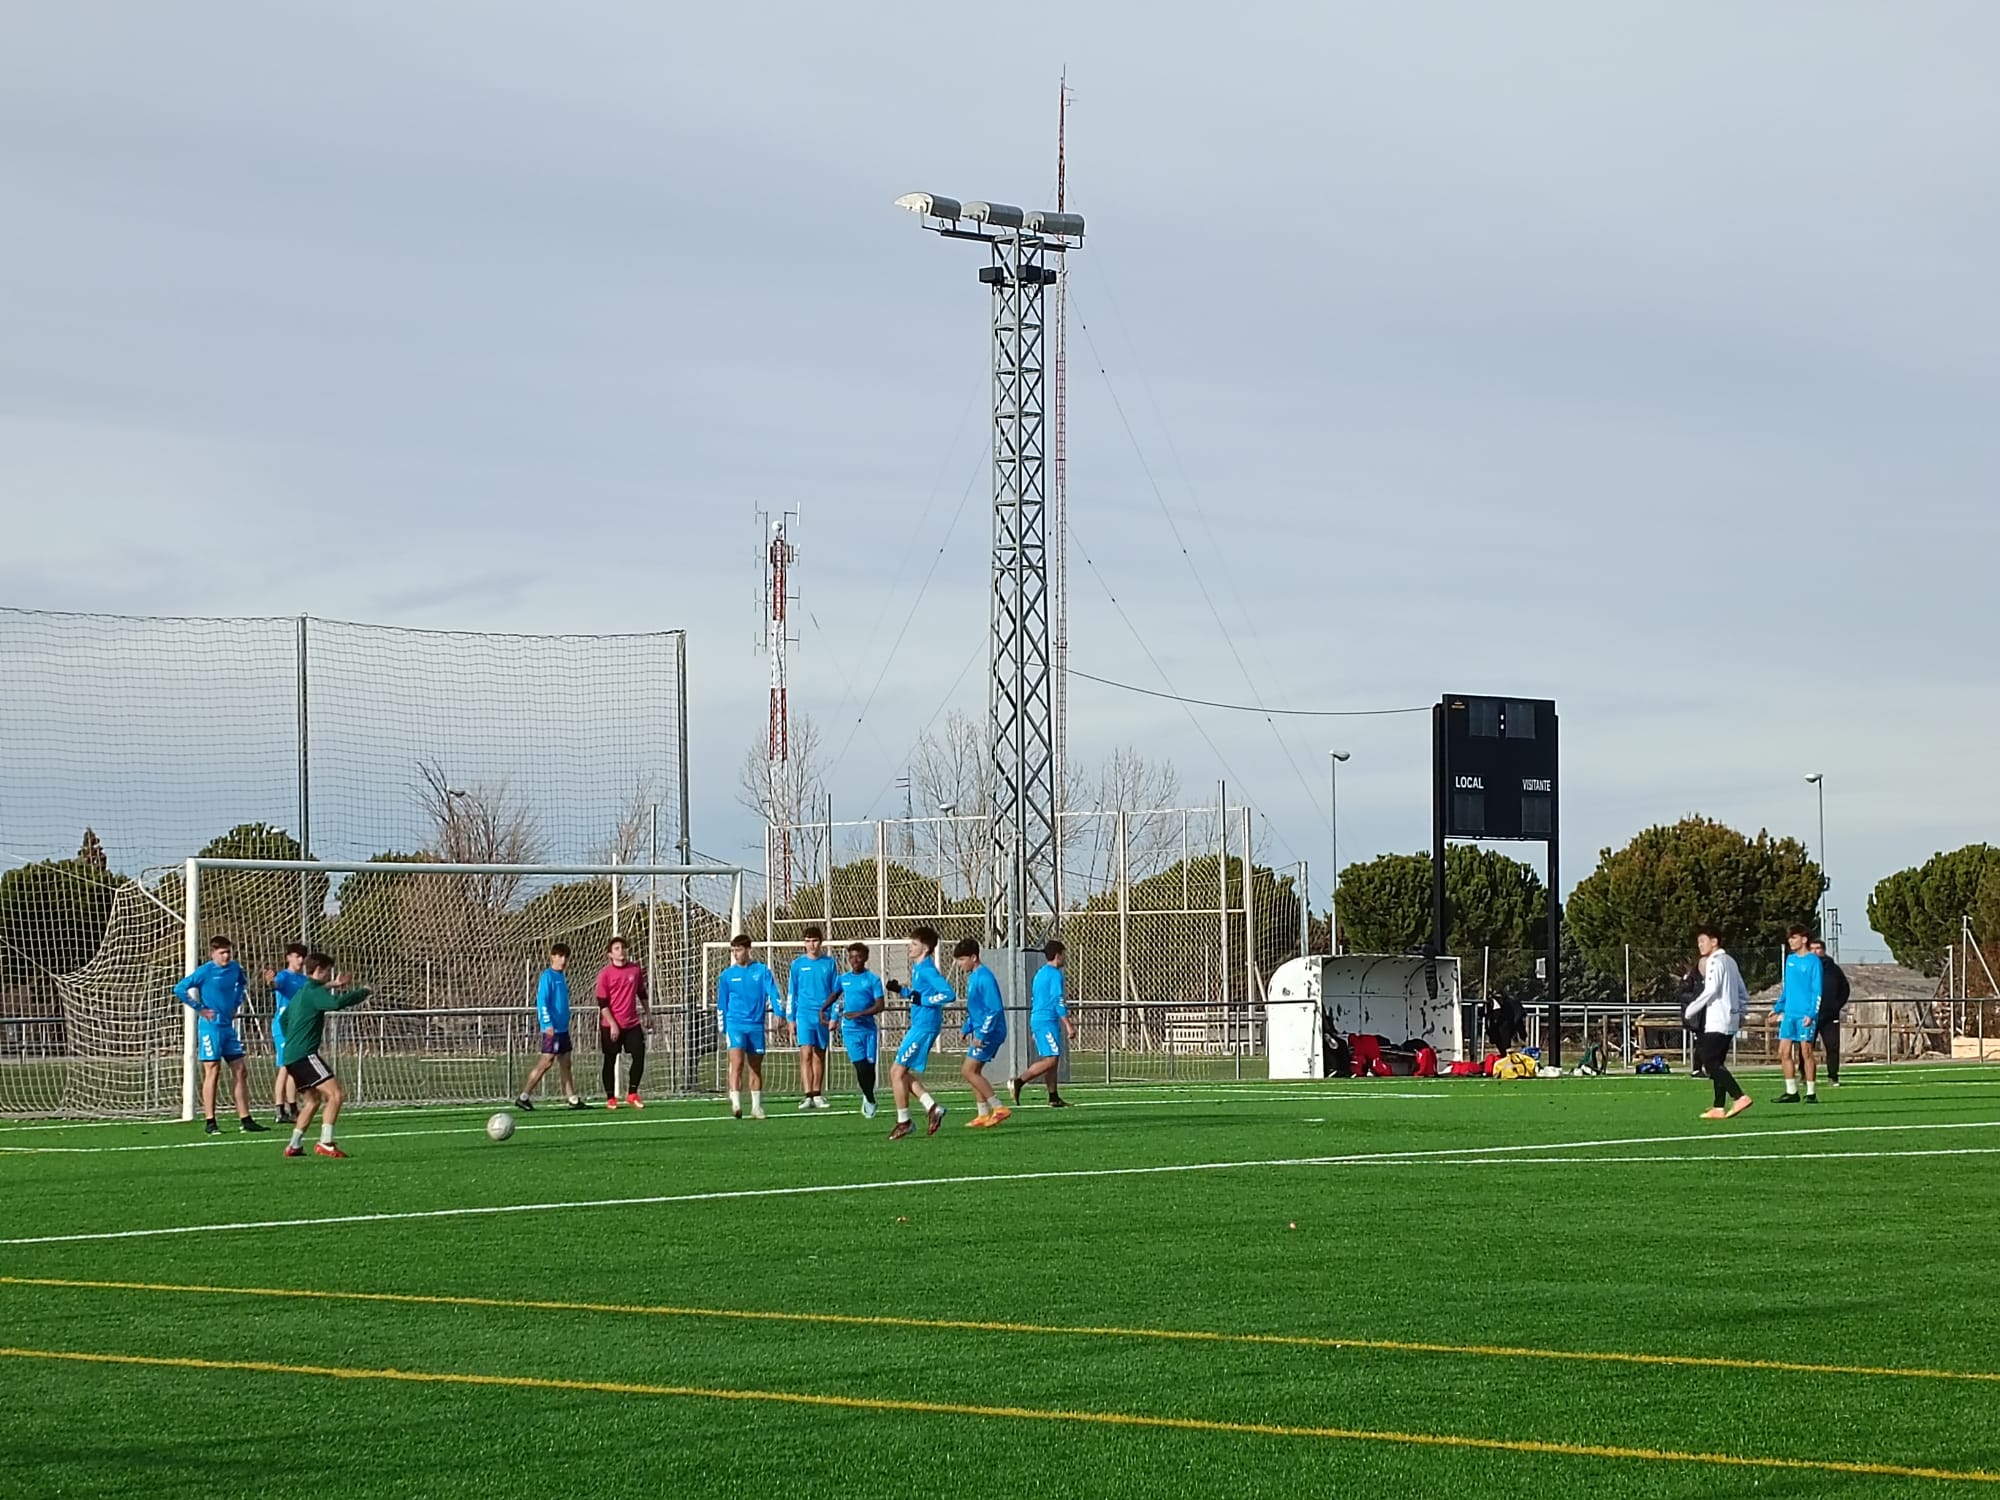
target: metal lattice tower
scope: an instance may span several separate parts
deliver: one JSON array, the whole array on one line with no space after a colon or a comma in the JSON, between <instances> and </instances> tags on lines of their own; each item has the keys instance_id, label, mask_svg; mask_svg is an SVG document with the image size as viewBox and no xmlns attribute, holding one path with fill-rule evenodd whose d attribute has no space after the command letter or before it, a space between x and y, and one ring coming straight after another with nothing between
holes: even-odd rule
<instances>
[{"instance_id":1,"label":"metal lattice tower","mask_svg":"<svg viewBox=\"0 0 2000 1500\"><path fill-rule=\"evenodd\" d=\"M770 691L767 772L768 827L777 842L771 850L772 874L782 899L789 901L794 894L793 825L800 819L794 792L790 747L788 688L788 647L798 642L790 624L787 606L797 598L791 582L791 568L797 553L789 538L789 523L797 518L797 511L786 511L773 520L763 512L758 513L763 544L761 601L763 608L763 628L760 643L770 659Z\"/></svg>"},{"instance_id":2,"label":"metal lattice tower","mask_svg":"<svg viewBox=\"0 0 2000 1500\"><path fill-rule=\"evenodd\" d=\"M996 943L1019 949L1049 937L1062 912L1057 821L1060 787L1052 674L1046 444L1044 301L1063 253L1083 239L1083 219L1067 213L1029 213L1008 205L913 194L897 201L942 236L985 243L991 260L978 276L992 290L993 498L989 714L996 792L993 816L995 887L989 902L989 928Z\"/></svg>"}]
</instances>

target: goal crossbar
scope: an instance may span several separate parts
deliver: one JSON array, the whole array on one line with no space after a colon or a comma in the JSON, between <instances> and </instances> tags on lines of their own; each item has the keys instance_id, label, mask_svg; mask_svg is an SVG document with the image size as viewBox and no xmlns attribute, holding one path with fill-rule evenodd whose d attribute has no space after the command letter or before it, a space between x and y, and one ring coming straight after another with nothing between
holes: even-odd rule
<instances>
[{"instance_id":1,"label":"goal crossbar","mask_svg":"<svg viewBox=\"0 0 2000 1500\"><path fill-rule=\"evenodd\" d=\"M552 864L374 861L340 861L197 856L184 861L184 972L192 973L202 964L204 938L200 928L200 878L204 870L233 870L332 875L370 873L449 876L598 878L611 883L615 915L616 893L624 881L635 878L722 878L730 881L730 932L742 929L745 867L710 863ZM196 1100L198 1025L195 1011L188 1007L183 1015L181 1119L193 1120Z\"/></svg>"}]
</instances>

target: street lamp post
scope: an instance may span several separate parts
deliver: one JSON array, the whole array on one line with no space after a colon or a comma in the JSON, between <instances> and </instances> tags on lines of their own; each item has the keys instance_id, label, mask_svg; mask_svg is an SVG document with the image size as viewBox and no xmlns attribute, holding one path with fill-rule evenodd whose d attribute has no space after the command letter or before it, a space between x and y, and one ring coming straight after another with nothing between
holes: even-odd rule
<instances>
[{"instance_id":1,"label":"street lamp post","mask_svg":"<svg viewBox=\"0 0 2000 1500\"><path fill-rule=\"evenodd\" d=\"M1350 759L1350 752L1330 749L1330 842L1331 864L1329 910L1329 954L1337 956L1339 952L1339 937L1337 919L1337 903L1340 873L1338 861L1337 832L1337 801L1338 765Z\"/></svg>"},{"instance_id":2,"label":"street lamp post","mask_svg":"<svg viewBox=\"0 0 2000 1500\"><path fill-rule=\"evenodd\" d=\"M1818 844L1817 851L1821 874L1817 925L1822 939L1827 939L1826 923L1827 895L1830 884L1826 861L1825 832L1824 781L1822 772L1807 773L1806 782L1816 788L1818 808Z\"/></svg>"}]
</instances>

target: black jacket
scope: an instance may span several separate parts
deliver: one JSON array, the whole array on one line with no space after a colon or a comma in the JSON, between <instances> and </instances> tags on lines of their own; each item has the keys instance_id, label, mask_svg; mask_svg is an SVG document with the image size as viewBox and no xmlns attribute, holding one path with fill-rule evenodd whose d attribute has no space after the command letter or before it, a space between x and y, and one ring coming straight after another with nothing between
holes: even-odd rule
<instances>
[{"instance_id":1,"label":"black jacket","mask_svg":"<svg viewBox=\"0 0 2000 1500\"><path fill-rule=\"evenodd\" d=\"M1818 1015L1820 1022L1837 1021L1851 994L1850 982L1842 969L1829 957L1822 955L1822 992Z\"/></svg>"}]
</instances>

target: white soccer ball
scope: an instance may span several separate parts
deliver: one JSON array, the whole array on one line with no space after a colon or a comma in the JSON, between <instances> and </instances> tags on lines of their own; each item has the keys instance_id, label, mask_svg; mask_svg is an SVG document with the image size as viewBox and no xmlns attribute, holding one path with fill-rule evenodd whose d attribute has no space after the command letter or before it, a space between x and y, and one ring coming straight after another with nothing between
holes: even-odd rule
<instances>
[{"instance_id":1,"label":"white soccer ball","mask_svg":"<svg viewBox=\"0 0 2000 1500\"><path fill-rule=\"evenodd\" d=\"M501 1112L492 1116L486 1124L486 1132L491 1139L497 1142L507 1140L515 1132L516 1122L511 1114Z\"/></svg>"}]
</instances>

